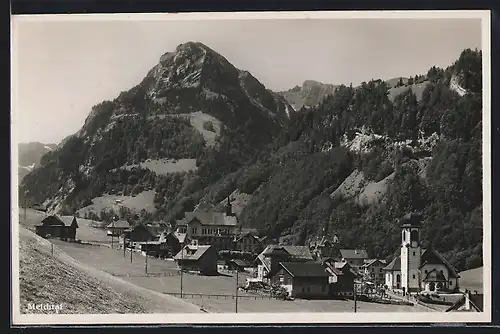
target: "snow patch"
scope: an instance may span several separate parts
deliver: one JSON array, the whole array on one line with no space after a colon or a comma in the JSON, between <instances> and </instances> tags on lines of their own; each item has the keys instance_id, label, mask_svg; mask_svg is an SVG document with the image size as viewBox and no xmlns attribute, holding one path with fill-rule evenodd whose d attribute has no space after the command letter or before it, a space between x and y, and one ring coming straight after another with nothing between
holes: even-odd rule
<instances>
[{"instance_id":1,"label":"snow patch","mask_svg":"<svg viewBox=\"0 0 500 334\"><path fill-rule=\"evenodd\" d=\"M52 151L52 148L46 145L45 144L44 148L49 151Z\"/></svg>"}]
</instances>

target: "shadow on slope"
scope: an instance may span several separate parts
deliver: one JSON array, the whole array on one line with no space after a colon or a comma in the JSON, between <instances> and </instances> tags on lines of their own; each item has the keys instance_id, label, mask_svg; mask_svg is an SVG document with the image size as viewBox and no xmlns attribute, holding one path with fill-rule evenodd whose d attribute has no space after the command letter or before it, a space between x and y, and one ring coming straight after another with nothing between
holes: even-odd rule
<instances>
[{"instance_id":1,"label":"shadow on slope","mask_svg":"<svg viewBox=\"0 0 500 334\"><path fill-rule=\"evenodd\" d=\"M20 243L19 247L20 269L19 276L21 313L54 313L54 311L33 311L27 309L28 303L62 305L60 313L71 314L103 314L144 313L202 313L199 307L174 297L161 294L139 287L91 267L84 266L54 246L54 256L51 255L51 243L20 226Z\"/></svg>"}]
</instances>

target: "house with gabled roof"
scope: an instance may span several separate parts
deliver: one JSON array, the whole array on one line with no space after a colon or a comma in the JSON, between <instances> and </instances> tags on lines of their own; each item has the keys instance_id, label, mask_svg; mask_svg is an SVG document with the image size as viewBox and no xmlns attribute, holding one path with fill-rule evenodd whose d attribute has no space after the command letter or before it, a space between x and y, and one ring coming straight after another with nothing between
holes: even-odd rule
<instances>
[{"instance_id":1,"label":"house with gabled roof","mask_svg":"<svg viewBox=\"0 0 500 334\"><path fill-rule=\"evenodd\" d=\"M329 296L340 296L344 297L353 295L354 287L354 281L356 278L356 270L351 267L347 262L330 261L326 261L322 263L330 274L329 281Z\"/></svg>"},{"instance_id":2,"label":"house with gabled roof","mask_svg":"<svg viewBox=\"0 0 500 334\"><path fill-rule=\"evenodd\" d=\"M158 240L160 235L157 229L142 223L139 223L129 230L125 230L124 234L125 238L129 240L132 243L152 241Z\"/></svg>"},{"instance_id":3,"label":"house with gabled roof","mask_svg":"<svg viewBox=\"0 0 500 334\"><path fill-rule=\"evenodd\" d=\"M305 262L314 260L308 246L271 245L268 245L256 258L257 264L257 278L262 281L267 281L275 272L279 267L279 262Z\"/></svg>"},{"instance_id":4,"label":"house with gabled roof","mask_svg":"<svg viewBox=\"0 0 500 334\"><path fill-rule=\"evenodd\" d=\"M276 271L271 277L271 283L278 284L285 288L287 291L289 296L293 298L326 298L329 294L329 279L330 274L320 262L309 261L307 262L280 262Z\"/></svg>"},{"instance_id":5,"label":"house with gabled roof","mask_svg":"<svg viewBox=\"0 0 500 334\"><path fill-rule=\"evenodd\" d=\"M218 250L233 250L233 242L238 230L238 221L236 216L232 214L230 207L232 205L228 202L228 208L226 208L226 212L217 212L212 210L202 211L186 212L184 218L177 221L177 231L180 233L184 233L192 240L197 240L201 244L208 244L212 245Z\"/></svg>"},{"instance_id":6,"label":"house with gabled roof","mask_svg":"<svg viewBox=\"0 0 500 334\"><path fill-rule=\"evenodd\" d=\"M121 236L125 231L130 229L130 224L128 221L124 220L119 220L117 221L113 221L109 223L106 227L108 236Z\"/></svg>"},{"instance_id":7,"label":"house with gabled roof","mask_svg":"<svg viewBox=\"0 0 500 334\"><path fill-rule=\"evenodd\" d=\"M348 263L354 268L358 270L360 270L365 260L369 259L367 251L363 249L340 249L341 260Z\"/></svg>"},{"instance_id":8,"label":"house with gabled roof","mask_svg":"<svg viewBox=\"0 0 500 334\"><path fill-rule=\"evenodd\" d=\"M233 241L234 250L244 252L248 252L256 254L262 251L263 247L259 237L255 233L249 232L244 232L236 236Z\"/></svg>"},{"instance_id":9,"label":"house with gabled roof","mask_svg":"<svg viewBox=\"0 0 500 334\"><path fill-rule=\"evenodd\" d=\"M56 214L47 216L43 219L39 225L35 225L36 233L37 234L43 237L57 237L66 240L76 240L76 230L79 226L78 225L77 218L74 216L60 216Z\"/></svg>"},{"instance_id":10,"label":"house with gabled roof","mask_svg":"<svg viewBox=\"0 0 500 334\"><path fill-rule=\"evenodd\" d=\"M386 261L382 259L366 259L361 267L362 274L377 286L384 283L384 272L383 268L387 265Z\"/></svg>"},{"instance_id":11,"label":"house with gabled roof","mask_svg":"<svg viewBox=\"0 0 500 334\"><path fill-rule=\"evenodd\" d=\"M200 273L204 275L215 275L218 273L217 266L217 251L212 245L198 245L195 241L192 244L186 245L174 256L174 258L180 270L187 271L192 271Z\"/></svg>"}]
</instances>

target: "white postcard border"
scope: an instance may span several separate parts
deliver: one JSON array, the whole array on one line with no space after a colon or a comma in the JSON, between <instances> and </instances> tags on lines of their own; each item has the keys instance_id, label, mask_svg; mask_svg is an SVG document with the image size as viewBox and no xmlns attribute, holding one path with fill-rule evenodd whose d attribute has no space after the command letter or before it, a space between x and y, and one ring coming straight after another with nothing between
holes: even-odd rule
<instances>
[{"instance_id":1,"label":"white postcard border","mask_svg":"<svg viewBox=\"0 0 500 334\"><path fill-rule=\"evenodd\" d=\"M483 231L483 268L484 306L485 312L477 313L406 312L396 313L305 313L214 313L190 314L138 314L110 315L98 314L71 315L59 314L48 315L38 314L20 314L19 295L19 231L18 182L17 177L11 177L12 228L11 232L12 256L12 325L63 324L71 325L92 324L230 324L242 323L246 324L313 323L443 323L491 322L491 188L491 145L490 141L491 111L491 98L490 75L491 61L490 12L486 10L462 11L349 11L285 12L255 12L209 13L97 14L23 15L12 16L11 57L12 70L11 83L12 90L11 103L11 168L12 174L16 175L18 166L17 128L16 103L18 99L15 78L16 62L13 38L17 30L12 28L18 23L30 21L53 21L82 20L86 21L109 20L209 20L276 19L435 19L476 18L482 20L483 84L483 186Z\"/></svg>"}]
</instances>

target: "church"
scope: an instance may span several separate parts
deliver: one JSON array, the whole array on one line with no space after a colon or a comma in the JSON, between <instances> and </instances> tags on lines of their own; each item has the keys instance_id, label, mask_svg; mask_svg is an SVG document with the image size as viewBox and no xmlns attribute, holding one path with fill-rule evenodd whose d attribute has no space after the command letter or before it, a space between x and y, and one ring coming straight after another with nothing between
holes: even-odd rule
<instances>
[{"instance_id":1,"label":"church","mask_svg":"<svg viewBox=\"0 0 500 334\"><path fill-rule=\"evenodd\" d=\"M459 290L459 276L456 269L440 254L431 248L422 248L420 238L421 216L416 213L410 213L401 218L402 240L400 251L388 265L382 269L385 271L385 284L390 290L401 291L404 295L407 293L416 293L421 291L436 292L453 292Z\"/></svg>"}]
</instances>

